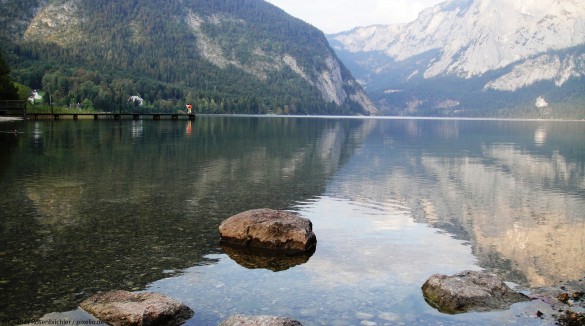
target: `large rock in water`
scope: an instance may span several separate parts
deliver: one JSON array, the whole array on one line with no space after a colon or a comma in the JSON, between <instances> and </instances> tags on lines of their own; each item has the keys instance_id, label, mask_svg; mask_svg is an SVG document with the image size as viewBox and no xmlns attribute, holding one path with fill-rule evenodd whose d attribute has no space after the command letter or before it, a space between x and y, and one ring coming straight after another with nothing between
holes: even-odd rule
<instances>
[{"instance_id":1,"label":"large rock in water","mask_svg":"<svg viewBox=\"0 0 585 326\"><path fill-rule=\"evenodd\" d=\"M81 303L79 307L90 313L100 320L115 326L134 326L163 325L165 326L178 325L188 319L193 315L193 311L188 307L181 303L161 294L152 292L136 293L125 291L111 291L94 295Z\"/></svg>"},{"instance_id":2,"label":"large rock in water","mask_svg":"<svg viewBox=\"0 0 585 326\"><path fill-rule=\"evenodd\" d=\"M230 317L218 326L301 326L303 325L299 322L286 317L268 316L253 316L235 315Z\"/></svg>"},{"instance_id":3,"label":"large rock in water","mask_svg":"<svg viewBox=\"0 0 585 326\"><path fill-rule=\"evenodd\" d=\"M450 276L434 274L423 284L422 289L425 299L440 311L447 313L458 313L470 311L487 311L503 309L507 309L511 304L530 300L527 296L513 291L496 276L484 272L472 271L466 271Z\"/></svg>"},{"instance_id":4,"label":"large rock in water","mask_svg":"<svg viewBox=\"0 0 585 326\"><path fill-rule=\"evenodd\" d=\"M281 251L284 253L300 253L312 250L316 244L316 237L312 230L312 224L310 220L301 217L293 213L268 209L257 209L240 213L229 218L222 222L219 228L222 243L227 243L235 245Z\"/></svg>"}]
</instances>

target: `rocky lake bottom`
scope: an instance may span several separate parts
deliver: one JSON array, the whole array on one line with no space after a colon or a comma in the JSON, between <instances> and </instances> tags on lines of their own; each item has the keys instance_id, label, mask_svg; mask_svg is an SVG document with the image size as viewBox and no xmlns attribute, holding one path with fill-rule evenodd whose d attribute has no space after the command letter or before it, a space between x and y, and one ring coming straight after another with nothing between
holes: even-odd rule
<instances>
[{"instance_id":1,"label":"rocky lake bottom","mask_svg":"<svg viewBox=\"0 0 585 326\"><path fill-rule=\"evenodd\" d=\"M265 117L232 117L200 116L194 121L17 121L0 123L0 130L19 130L18 134L0 133L0 144L5 148L0 159L0 291L0 324L31 324L42 320L97 321L76 306L94 293L111 290L156 291L183 302L195 312L185 325L216 325L233 314L289 316L306 325L487 325L500 324L551 325L567 310L584 311L582 300L570 298L564 304L555 296L583 291L585 244L585 123L573 122ZM311 220L318 241L315 252L306 258L275 261L238 256L220 246L218 228L221 221L237 213L257 207L291 211ZM451 315L439 312L425 301L420 286L433 274L453 274L465 270L482 270L496 274L516 290L537 299L502 310Z\"/></svg>"}]
</instances>

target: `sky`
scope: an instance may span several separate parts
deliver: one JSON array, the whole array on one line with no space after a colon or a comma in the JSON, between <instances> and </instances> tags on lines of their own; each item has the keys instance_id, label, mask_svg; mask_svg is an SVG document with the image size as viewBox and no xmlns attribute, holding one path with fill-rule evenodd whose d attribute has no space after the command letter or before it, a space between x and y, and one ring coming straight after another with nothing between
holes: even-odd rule
<instances>
[{"instance_id":1,"label":"sky","mask_svg":"<svg viewBox=\"0 0 585 326\"><path fill-rule=\"evenodd\" d=\"M266 0L279 7L291 15L297 17L329 34L350 30L355 27L379 24L407 23L415 20L420 12L424 9L446 0Z\"/></svg>"}]
</instances>

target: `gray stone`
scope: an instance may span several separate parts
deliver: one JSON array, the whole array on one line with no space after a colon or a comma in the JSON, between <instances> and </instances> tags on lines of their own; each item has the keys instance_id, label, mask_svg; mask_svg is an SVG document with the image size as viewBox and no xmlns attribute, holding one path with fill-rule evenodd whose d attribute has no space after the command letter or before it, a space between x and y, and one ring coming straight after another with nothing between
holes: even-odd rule
<instances>
[{"instance_id":1,"label":"gray stone","mask_svg":"<svg viewBox=\"0 0 585 326\"><path fill-rule=\"evenodd\" d=\"M466 271L450 276L434 274L423 284L422 289L425 299L432 305L436 307L439 311L447 313L458 313L470 311L486 311L507 309L511 304L530 300L527 296L513 291L496 276L484 272L472 271Z\"/></svg>"},{"instance_id":2,"label":"gray stone","mask_svg":"<svg viewBox=\"0 0 585 326\"><path fill-rule=\"evenodd\" d=\"M178 325L188 319L193 315L193 311L188 307L181 303L161 294L149 292L137 293L125 291L111 291L94 295L81 303L80 307L100 320L115 326L121 326Z\"/></svg>"},{"instance_id":3,"label":"gray stone","mask_svg":"<svg viewBox=\"0 0 585 326\"><path fill-rule=\"evenodd\" d=\"M312 230L312 224L310 220L301 217L296 214L288 212L269 209L257 209L240 213L229 218L223 221L219 227L219 232L221 237L222 243L227 243L233 245L274 250L290 253L306 252L314 249L316 242L316 237Z\"/></svg>"},{"instance_id":4,"label":"gray stone","mask_svg":"<svg viewBox=\"0 0 585 326\"><path fill-rule=\"evenodd\" d=\"M235 315L230 317L226 320L222 322L219 326L303 326L300 322L286 317L270 316L255 316Z\"/></svg>"}]
</instances>

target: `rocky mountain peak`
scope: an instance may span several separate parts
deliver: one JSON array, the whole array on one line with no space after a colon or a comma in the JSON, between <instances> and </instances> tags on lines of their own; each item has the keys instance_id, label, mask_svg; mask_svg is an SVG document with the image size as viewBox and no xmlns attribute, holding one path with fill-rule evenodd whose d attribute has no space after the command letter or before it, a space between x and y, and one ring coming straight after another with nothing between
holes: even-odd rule
<instances>
[{"instance_id":1,"label":"rocky mountain peak","mask_svg":"<svg viewBox=\"0 0 585 326\"><path fill-rule=\"evenodd\" d=\"M525 59L537 53L567 48L585 43L585 7L576 0L450 0L422 11L417 20L403 26L370 26L331 36L344 45L345 50L352 52L381 51L398 62L432 50L440 50L441 56L426 69L424 76L428 78L444 74L456 74L463 77L470 77L482 74L490 70L499 69L519 60Z\"/></svg>"},{"instance_id":2,"label":"rocky mountain peak","mask_svg":"<svg viewBox=\"0 0 585 326\"><path fill-rule=\"evenodd\" d=\"M365 81L371 96L389 98L384 95L374 95L372 91L396 94L402 90L394 85L405 85L416 80L426 80L426 88L435 80L446 78L452 81L462 79L473 88L479 90L516 91L544 82L551 82L558 88L570 81L585 76L585 55L583 51L585 44L585 6L578 0L448 0L421 12L415 21L399 26L372 26L328 36L337 51L344 57L348 66L359 67L356 77ZM421 98L412 90L416 99L411 99L410 103L420 103ZM438 101L457 100L451 98ZM535 97L529 100L534 103Z\"/></svg>"}]
</instances>

